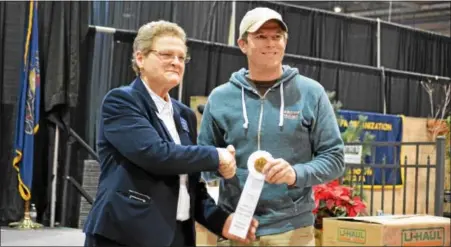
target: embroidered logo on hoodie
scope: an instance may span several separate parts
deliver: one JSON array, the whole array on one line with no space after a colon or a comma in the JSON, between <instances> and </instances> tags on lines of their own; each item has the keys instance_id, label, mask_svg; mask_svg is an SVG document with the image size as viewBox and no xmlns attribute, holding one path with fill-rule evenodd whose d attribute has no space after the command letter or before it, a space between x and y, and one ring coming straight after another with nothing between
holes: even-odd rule
<instances>
[{"instance_id":1,"label":"embroidered logo on hoodie","mask_svg":"<svg viewBox=\"0 0 451 247\"><path fill-rule=\"evenodd\" d=\"M298 119L300 114L300 111L294 111L284 110L283 114L285 119L289 119L294 120Z\"/></svg>"}]
</instances>

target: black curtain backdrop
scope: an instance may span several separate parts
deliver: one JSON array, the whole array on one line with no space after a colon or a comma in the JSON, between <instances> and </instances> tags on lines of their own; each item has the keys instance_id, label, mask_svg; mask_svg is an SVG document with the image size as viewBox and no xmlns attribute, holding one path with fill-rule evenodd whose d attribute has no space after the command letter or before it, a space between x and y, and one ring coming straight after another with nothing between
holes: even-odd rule
<instances>
[{"instance_id":1,"label":"black curtain backdrop","mask_svg":"<svg viewBox=\"0 0 451 247\"><path fill-rule=\"evenodd\" d=\"M292 55L287 55L283 63L298 68L302 75L309 77L318 81L329 91L335 91L337 94L337 99L341 101L346 109L363 111L378 112L382 112L383 108L382 95L383 90L381 80L381 75L380 71L374 68L359 68L337 64L332 64L310 60L306 58ZM182 102L189 105L191 96L206 96L216 87L228 81L232 73L243 67L247 67L246 58L237 47L232 47L217 43L204 42L195 40L189 40L188 45L192 60L187 64L182 89ZM114 76L113 85L120 85L127 84L134 78L134 74L129 66L124 66L124 63L128 60L132 50L132 43L126 43L132 40L131 36L121 36L121 43L115 43L113 55L115 62L112 67ZM172 97L178 98L178 94L179 86L170 92Z\"/></svg>"},{"instance_id":2,"label":"black curtain backdrop","mask_svg":"<svg viewBox=\"0 0 451 247\"><path fill-rule=\"evenodd\" d=\"M318 81L329 91L335 91L338 99L343 103L343 108L351 110L383 113L385 95L387 114L402 114L415 117L428 117L430 113L430 105L428 96L419 81L428 81L428 79L418 76L412 76L390 71L385 71L382 77L382 71L374 67L366 66L355 67L349 64L337 63L330 63L326 61L288 54L284 59L284 63L299 69L300 74ZM231 47L222 44L190 40L188 44L192 59L186 67L182 90L182 102L189 105L191 96L207 96L215 87L228 81L232 72L247 66L245 57L237 47ZM120 37L115 44L113 55L117 63L113 63L114 78L113 85L122 85L128 83L135 77L129 65L123 66L128 59L132 49L130 43L135 35L129 34ZM433 85L437 92L442 92L442 85L450 81L432 81ZM434 100L434 105L440 102L444 94L438 93ZM179 88L171 90L171 97L177 98Z\"/></svg>"},{"instance_id":3,"label":"black curtain backdrop","mask_svg":"<svg viewBox=\"0 0 451 247\"><path fill-rule=\"evenodd\" d=\"M127 1L97 1L92 3L93 9L91 19L91 25L103 26L129 30L137 30L142 24L161 19L174 22L180 25L190 38L226 43L228 38L232 2L228 1L145 1L138 2ZM88 93L88 103L89 107L87 121L87 142L91 147L95 147L96 133L98 125L98 112L102 98L98 95L103 95L110 89L129 82L134 75L131 66L132 49L130 45L133 41L134 36L116 37L121 34L114 34L96 33L93 58L93 68ZM173 90L172 95L176 95L177 91Z\"/></svg>"},{"instance_id":4,"label":"black curtain backdrop","mask_svg":"<svg viewBox=\"0 0 451 247\"><path fill-rule=\"evenodd\" d=\"M315 61L300 57L290 56L286 56L284 63L298 68L301 74L307 77L314 79L322 84L327 91L336 91L336 99L342 102L344 108L350 110L373 112L383 112L383 107L382 94L383 90L381 80L381 72L373 68L363 68L353 67L342 64L334 64L325 62Z\"/></svg>"},{"instance_id":5,"label":"black curtain backdrop","mask_svg":"<svg viewBox=\"0 0 451 247\"><path fill-rule=\"evenodd\" d=\"M413 30L391 25L385 23L381 23L381 65L388 68L427 74L451 77L451 38Z\"/></svg>"},{"instance_id":6,"label":"black curtain backdrop","mask_svg":"<svg viewBox=\"0 0 451 247\"><path fill-rule=\"evenodd\" d=\"M90 54L86 37L90 10L88 2L39 2L38 8L39 22L39 40L41 75L41 104L40 129L35 138L35 157L32 196L31 202L37 205L39 222L47 223L48 218L50 195L50 183L52 167L54 126L46 120L52 116L79 131L86 127L75 119L85 116L84 112L87 107L83 100L79 101L79 95L83 95L84 87L79 81L87 81L86 72L89 72L90 60L86 55ZM0 89L1 101L1 137L0 141L1 145L0 171L2 184L0 202L0 224L4 225L10 222L20 220L23 216L23 202L18 192L17 185L17 173L12 167L13 147L20 76L19 70L22 62L25 21L28 11L29 2L0 2L0 27L2 40L0 48L2 64L0 68L2 81ZM60 141L58 187L61 194L61 178L62 166L66 152L64 143L67 138L63 130ZM72 151L72 157L74 161L82 159L78 151ZM72 207L77 207L79 199L74 196L75 200L69 201ZM80 170L79 164L74 162L73 170ZM58 200L57 211L62 201Z\"/></svg>"},{"instance_id":7,"label":"black curtain backdrop","mask_svg":"<svg viewBox=\"0 0 451 247\"><path fill-rule=\"evenodd\" d=\"M297 3L269 1L238 1L236 7L236 38L238 38L239 25L242 18L247 11L256 7L269 7L279 12L289 27L289 40L287 48L287 53L365 65L377 66L377 22L361 19L348 17L294 5ZM451 77L451 38L446 36L438 35L402 27L381 22L381 66L389 68L426 74Z\"/></svg>"},{"instance_id":8,"label":"black curtain backdrop","mask_svg":"<svg viewBox=\"0 0 451 247\"><path fill-rule=\"evenodd\" d=\"M375 37L377 26L375 22L370 22L343 16L334 15L318 11L314 11L297 6L293 6L276 2L254 1L236 1L236 39L238 39L239 31L239 25L246 12L256 7L267 7L273 9L281 14L289 29L289 39L287 47L287 53L340 61L359 64L376 66L376 41Z\"/></svg>"},{"instance_id":9,"label":"black curtain backdrop","mask_svg":"<svg viewBox=\"0 0 451 247\"><path fill-rule=\"evenodd\" d=\"M428 94L421 84L421 81L429 82L434 91L433 94L433 100L432 104L434 108L443 103L445 96L443 85L447 84L451 84L451 81L445 81L441 80L439 81L418 76L407 75L391 72L386 72L387 98L387 113L392 114L402 114L407 116L424 117L432 117L430 108L431 104ZM447 112L451 112L449 108Z\"/></svg>"},{"instance_id":10,"label":"black curtain backdrop","mask_svg":"<svg viewBox=\"0 0 451 247\"><path fill-rule=\"evenodd\" d=\"M189 105L191 96L198 96L207 95L217 86L227 82L233 72L247 65L246 59L238 48L234 47L230 47L218 44L208 44L196 41L188 42L189 49L192 55L192 59L187 66L183 83L182 99L183 103Z\"/></svg>"},{"instance_id":11,"label":"black curtain backdrop","mask_svg":"<svg viewBox=\"0 0 451 247\"><path fill-rule=\"evenodd\" d=\"M217 86L223 83L227 82L232 72L242 67L246 66L246 59L238 48L226 46L219 43L208 43L192 39L187 42L188 49L191 56L191 61L186 65L185 74L182 87L182 102L189 105L191 96L207 95ZM132 52L132 42L135 35L117 35L115 39L112 55L115 61L112 65L112 77L111 82L106 88L105 94L109 89L128 84L136 77L130 65L125 65L130 59ZM180 86L170 91L170 96L178 100Z\"/></svg>"},{"instance_id":12,"label":"black curtain backdrop","mask_svg":"<svg viewBox=\"0 0 451 247\"><path fill-rule=\"evenodd\" d=\"M102 25L122 29L129 29L136 30L142 25L151 21L162 20L172 21L180 25L186 32L189 37L197 39L206 40L224 43L227 43L232 3L229 1L131 1L110 1L104 2L99 1L93 2L92 25Z\"/></svg>"}]
</instances>

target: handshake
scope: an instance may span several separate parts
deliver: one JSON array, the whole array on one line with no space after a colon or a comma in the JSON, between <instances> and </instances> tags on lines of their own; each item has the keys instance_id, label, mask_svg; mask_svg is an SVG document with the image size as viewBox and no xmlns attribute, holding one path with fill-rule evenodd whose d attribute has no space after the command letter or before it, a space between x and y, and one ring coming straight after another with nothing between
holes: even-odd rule
<instances>
[{"instance_id":1,"label":"handshake","mask_svg":"<svg viewBox=\"0 0 451 247\"><path fill-rule=\"evenodd\" d=\"M228 148L217 148L219 159L219 166L218 171L225 179L229 179L235 176L236 170L235 149L232 144L226 147Z\"/></svg>"}]
</instances>

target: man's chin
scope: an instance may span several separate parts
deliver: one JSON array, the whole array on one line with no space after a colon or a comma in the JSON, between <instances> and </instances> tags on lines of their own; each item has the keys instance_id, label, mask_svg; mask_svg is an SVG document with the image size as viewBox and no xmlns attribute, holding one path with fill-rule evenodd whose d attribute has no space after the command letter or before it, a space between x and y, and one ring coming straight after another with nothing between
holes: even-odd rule
<instances>
[{"instance_id":1,"label":"man's chin","mask_svg":"<svg viewBox=\"0 0 451 247\"><path fill-rule=\"evenodd\" d=\"M282 66L282 63L280 62L272 62L270 63L266 63L262 64L262 68L263 66L264 68L269 70L278 69Z\"/></svg>"}]
</instances>

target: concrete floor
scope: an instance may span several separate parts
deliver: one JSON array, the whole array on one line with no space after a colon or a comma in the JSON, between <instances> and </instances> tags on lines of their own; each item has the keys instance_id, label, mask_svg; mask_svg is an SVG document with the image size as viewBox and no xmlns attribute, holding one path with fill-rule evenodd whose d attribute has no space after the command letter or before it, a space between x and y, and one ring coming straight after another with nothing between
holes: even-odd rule
<instances>
[{"instance_id":1,"label":"concrete floor","mask_svg":"<svg viewBox=\"0 0 451 247\"><path fill-rule=\"evenodd\" d=\"M85 236L81 229L57 227L55 228L45 228L33 230L18 230L13 228L7 227L1 227L0 240L1 238L1 246L84 246ZM207 187L209 193L213 198L217 202L219 191L219 187Z\"/></svg>"},{"instance_id":2,"label":"concrete floor","mask_svg":"<svg viewBox=\"0 0 451 247\"><path fill-rule=\"evenodd\" d=\"M81 230L82 229L66 228L46 228L34 230L19 230L11 228L6 227L2 227L0 235L1 242L1 246L83 246L84 244L85 237Z\"/></svg>"}]
</instances>

